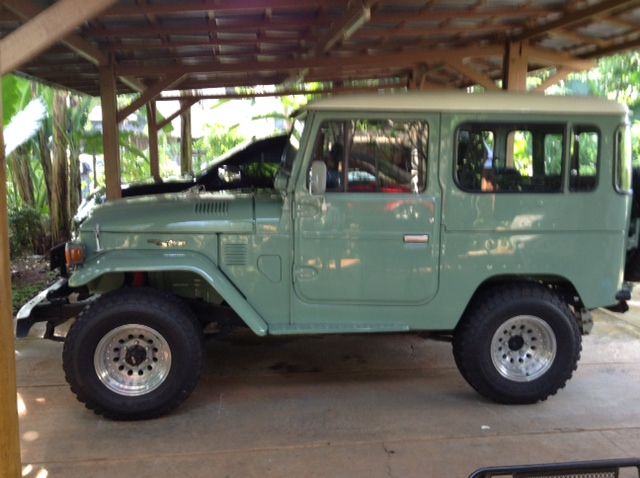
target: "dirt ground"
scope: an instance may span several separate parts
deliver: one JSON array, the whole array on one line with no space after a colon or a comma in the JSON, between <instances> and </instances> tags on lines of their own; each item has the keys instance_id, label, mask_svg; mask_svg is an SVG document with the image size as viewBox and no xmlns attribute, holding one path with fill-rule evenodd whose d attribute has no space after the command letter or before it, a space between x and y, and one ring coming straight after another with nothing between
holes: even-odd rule
<instances>
[{"instance_id":1,"label":"dirt ground","mask_svg":"<svg viewBox=\"0 0 640 478\"><path fill-rule=\"evenodd\" d=\"M11 260L11 272L13 303L13 310L14 315L20 307L55 278L55 273L49 270L49 264L46 256L36 255L31 255Z\"/></svg>"}]
</instances>

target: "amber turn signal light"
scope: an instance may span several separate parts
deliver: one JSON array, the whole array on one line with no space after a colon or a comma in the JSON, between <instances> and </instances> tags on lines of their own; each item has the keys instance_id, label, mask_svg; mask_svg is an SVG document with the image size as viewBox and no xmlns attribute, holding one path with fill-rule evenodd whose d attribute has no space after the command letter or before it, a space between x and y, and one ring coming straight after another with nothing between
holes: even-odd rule
<instances>
[{"instance_id":1,"label":"amber turn signal light","mask_svg":"<svg viewBox=\"0 0 640 478\"><path fill-rule=\"evenodd\" d=\"M65 255L66 263L68 267L75 267L80 265L84 263L86 255L85 248L83 244L71 243L66 243L65 248Z\"/></svg>"}]
</instances>

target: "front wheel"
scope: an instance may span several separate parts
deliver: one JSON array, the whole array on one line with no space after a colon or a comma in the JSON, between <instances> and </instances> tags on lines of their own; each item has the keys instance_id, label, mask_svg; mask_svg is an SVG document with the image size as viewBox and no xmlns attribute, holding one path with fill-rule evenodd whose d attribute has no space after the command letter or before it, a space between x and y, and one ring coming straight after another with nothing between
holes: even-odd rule
<instances>
[{"instance_id":1,"label":"front wheel","mask_svg":"<svg viewBox=\"0 0 640 478\"><path fill-rule=\"evenodd\" d=\"M577 321L565 303L552 291L540 285L532 284L496 288L488 292L472 306L455 331L453 345L454 356L460 372L470 385L482 395L500 403L518 404L531 403L544 400L564 386L577 366L581 349L581 337Z\"/></svg>"},{"instance_id":2,"label":"front wheel","mask_svg":"<svg viewBox=\"0 0 640 478\"><path fill-rule=\"evenodd\" d=\"M197 321L189 309L175 297L150 289L123 289L104 295L86 308L69 331L63 350L63 364L67 380L80 401L97 413L113 419L141 419L155 417L169 412L190 395L198 380L203 361L202 334Z\"/></svg>"}]
</instances>

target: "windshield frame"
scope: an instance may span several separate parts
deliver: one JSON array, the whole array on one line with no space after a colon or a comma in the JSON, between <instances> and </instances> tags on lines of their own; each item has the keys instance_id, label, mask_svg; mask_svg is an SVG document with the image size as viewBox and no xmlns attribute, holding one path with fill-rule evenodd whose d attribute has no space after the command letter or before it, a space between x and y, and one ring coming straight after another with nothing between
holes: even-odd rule
<instances>
[{"instance_id":1,"label":"windshield frame","mask_svg":"<svg viewBox=\"0 0 640 478\"><path fill-rule=\"evenodd\" d=\"M302 139L307 119L306 111L301 113L292 118L293 122L289 134L289 140L283 152L281 163L281 170L291 176L295 162L296 157L299 155L302 144Z\"/></svg>"}]
</instances>

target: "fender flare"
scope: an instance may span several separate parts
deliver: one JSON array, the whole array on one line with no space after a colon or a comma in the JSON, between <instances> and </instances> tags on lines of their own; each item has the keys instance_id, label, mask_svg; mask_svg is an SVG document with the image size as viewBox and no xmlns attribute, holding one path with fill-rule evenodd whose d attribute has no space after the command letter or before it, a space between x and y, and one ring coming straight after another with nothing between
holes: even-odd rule
<instances>
[{"instance_id":1,"label":"fender flare","mask_svg":"<svg viewBox=\"0 0 640 478\"><path fill-rule=\"evenodd\" d=\"M164 271L188 271L196 273L211 285L233 309L253 332L260 336L265 336L268 332L268 325L240 292L208 257L200 253L189 251L166 251L115 250L104 252L88 259L83 266L75 271L69 279L69 286L78 287L86 285L104 274L141 271L145 272Z\"/></svg>"}]
</instances>

